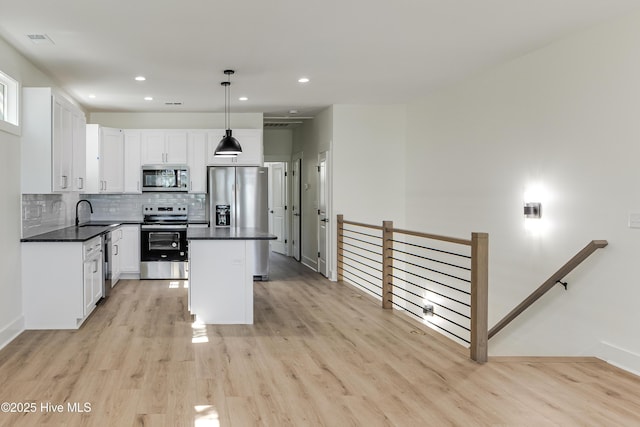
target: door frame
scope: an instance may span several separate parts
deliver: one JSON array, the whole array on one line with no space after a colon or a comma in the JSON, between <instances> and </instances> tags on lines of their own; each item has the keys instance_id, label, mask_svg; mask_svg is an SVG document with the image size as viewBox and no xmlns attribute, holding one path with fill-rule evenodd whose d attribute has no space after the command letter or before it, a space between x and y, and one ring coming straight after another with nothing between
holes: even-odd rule
<instances>
[{"instance_id":1,"label":"door frame","mask_svg":"<svg viewBox=\"0 0 640 427\"><path fill-rule=\"evenodd\" d=\"M302 259L303 227L303 218L304 214L302 194L303 158L303 152L299 152L292 155L292 159L291 172L292 170L291 183L291 201L290 206L294 206L294 199L295 195L293 194L297 183L298 211L300 215L299 217L297 235L298 236L297 251L294 251L293 244L293 240L296 234L294 229L295 223L292 216L291 225L291 238L289 242L290 246L290 255L300 263ZM298 175L296 176L292 173L296 170L294 166L297 162L298 166ZM292 208L290 211L291 216L294 214Z\"/></svg>"},{"instance_id":2,"label":"door frame","mask_svg":"<svg viewBox=\"0 0 640 427\"><path fill-rule=\"evenodd\" d=\"M331 161L330 150L326 150L318 153L318 158L317 189L318 187L317 195L318 217L316 225L318 248L318 254L323 249L319 247L322 240L320 238L321 229L319 217L319 209L321 196L324 196L325 204L325 216L327 220L325 223L324 249L326 270L323 274L320 270L320 257L318 257L317 264L317 271L330 279L332 275L332 253L331 249L332 245L331 232L332 227L331 202ZM324 160L325 166L325 173L324 194L321 194L320 177L320 163Z\"/></svg>"}]
</instances>

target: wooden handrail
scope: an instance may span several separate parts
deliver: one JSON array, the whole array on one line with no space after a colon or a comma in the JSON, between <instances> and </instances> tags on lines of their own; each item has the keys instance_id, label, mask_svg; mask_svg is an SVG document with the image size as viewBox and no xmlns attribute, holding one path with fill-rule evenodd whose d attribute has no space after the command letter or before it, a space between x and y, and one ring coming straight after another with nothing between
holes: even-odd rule
<instances>
[{"instance_id":1,"label":"wooden handrail","mask_svg":"<svg viewBox=\"0 0 640 427\"><path fill-rule=\"evenodd\" d=\"M407 230L399 229L393 229L394 232L414 236L435 240L470 246L472 245L472 241L467 239L463 239L433 234L419 232Z\"/></svg>"},{"instance_id":2,"label":"wooden handrail","mask_svg":"<svg viewBox=\"0 0 640 427\"><path fill-rule=\"evenodd\" d=\"M379 230L383 230L383 227L374 225L357 222L345 220L342 220L343 224L347 224L361 227L374 229Z\"/></svg>"},{"instance_id":3,"label":"wooden handrail","mask_svg":"<svg viewBox=\"0 0 640 427\"><path fill-rule=\"evenodd\" d=\"M492 328L489 330L488 337L489 339L500 331L525 310L552 288L557 283L568 274L582 262L598 249L608 245L607 240L594 240L590 242L580 251L557 271L521 303L510 312Z\"/></svg>"}]
</instances>

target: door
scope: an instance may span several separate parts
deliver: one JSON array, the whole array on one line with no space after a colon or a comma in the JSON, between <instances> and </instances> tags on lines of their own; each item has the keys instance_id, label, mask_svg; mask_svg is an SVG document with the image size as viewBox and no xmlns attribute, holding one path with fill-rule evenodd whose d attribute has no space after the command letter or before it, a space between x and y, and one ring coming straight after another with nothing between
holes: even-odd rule
<instances>
[{"instance_id":1,"label":"door","mask_svg":"<svg viewBox=\"0 0 640 427\"><path fill-rule=\"evenodd\" d=\"M280 254L287 255L286 220L286 162L274 162L268 164L270 181L269 182L269 232L278 238L269 242L272 251Z\"/></svg>"},{"instance_id":2,"label":"door","mask_svg":"<svg viewBox=\"0 0 640 427\"><path fill-rule=\"evenodd\" d=\"M293 223L292 226L292 250L293 256L297 261L301 261L301 239L302 235L301 230L301 218L302 213L301 206L301 173L302 159L301 154L297 156L294 156L292 167L292 207L291 205Z\"/></svg>"},{"instance_id":3,"label":"door","mask_svg":"<svg viewBox=\"0 0 640 427\"><path fill-rule=\"evenodd\" d=\"M328 199L327 194L328 187L327 184L327 152L323 152L319 154L318 171L318 221L318 272L328 278L327 258L328 248L328 232L329 228L327 225L328 221L327 204Z\"/></svg>"}]
</instances>

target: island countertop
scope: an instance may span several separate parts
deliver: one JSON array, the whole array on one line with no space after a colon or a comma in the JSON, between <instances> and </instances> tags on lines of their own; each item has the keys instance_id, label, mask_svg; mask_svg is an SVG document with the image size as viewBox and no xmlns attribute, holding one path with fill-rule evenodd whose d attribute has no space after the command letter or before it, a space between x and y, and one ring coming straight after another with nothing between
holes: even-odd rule
<instances>
[{"instance_id":1,"label":"island countertop","mask_svg":"<svg viewBox=\"0 0 640 427\"><path fill-rule=\"evenodd\" d=\"M208 227L210 228L187 228L187 240L273 240L277 239L277 236L250 228Z\"/></svg>"}]
</instances>

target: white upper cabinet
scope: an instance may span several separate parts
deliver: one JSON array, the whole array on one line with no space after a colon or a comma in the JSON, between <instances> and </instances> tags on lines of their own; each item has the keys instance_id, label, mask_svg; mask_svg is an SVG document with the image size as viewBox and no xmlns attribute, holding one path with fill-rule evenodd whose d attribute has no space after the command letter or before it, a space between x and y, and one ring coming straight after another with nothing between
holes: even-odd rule
<instances>
[{"instance_id":1,"label":"white upper cabinet","mask_svg":"<svg viewBox=\"0 0 640 427\"><path fill-rule=\"evenodd\" d=\"M260 129L234 129L232 134L239 142L242 148L242 153L237 156L231 157L218 157L214 156L215 150L219 142L225 135L225 130L210 130L208 133L208 150L207 165L214 165L252 166L263 166L263 131Z\"/></svg>"},{"instance_id":2,"label":"white upper cabinet","mask_svg":"<svg viewBox=\"0 0 640 427\"><path fill-rule=\"evenodd\" d=\"M124 161L124 193L141 193L141 135L140 131L128 130L124 130L124 148L125 152Z\"/></svg>"},{"instance_id":3,"label":"white upper cabinet","mask_svg":"<svg viewBox=\"0 0 640 427\"><path fill-rule=\"evenodd\" d=\"M190 182L189 193L206 193L207 191L206 163L207 141L207 131L190 131L188 134L188 164L190 176Z\"/></svg>"},{"instance_id":4,"label":"white upper cabinet","mask_svg":"<svg viewBox=\"0 0 640 427\"><path fill-rule=\"evenodd\" d=\"M160 165L164 164L181 165L186 165L188 160L187 155L187 131L168 131L164 130L150 131L141 131L141 153L143 165Z\"/></svg>"},{"instance_id":5,"label":"white upper cabinet","mask_svg":"<svg viewBox=\"0 0 640 427\"><path fill-rule=\"evenodd\" d=\"M90 124L86 126L87 130L86 134L87 144L87 181L85 193L120 193L124 192L124 133L122 129L106 128L101 127L95 124Z\"/></svg>"},{"instance_id":6,"label":"white upper cabinet","mask_svg":"<svg viewBox=\"0 0 640 427\"><path fill-rule=\"evenodd\" d=\"M85 120L83 112L63 97L57 94L50 88L23 88L23 124L21 142L21 163L22 192L45 194L56 192L80 191L84 188L85 172L82 152L85 128Z\"/></svg>"}]
</instances>

